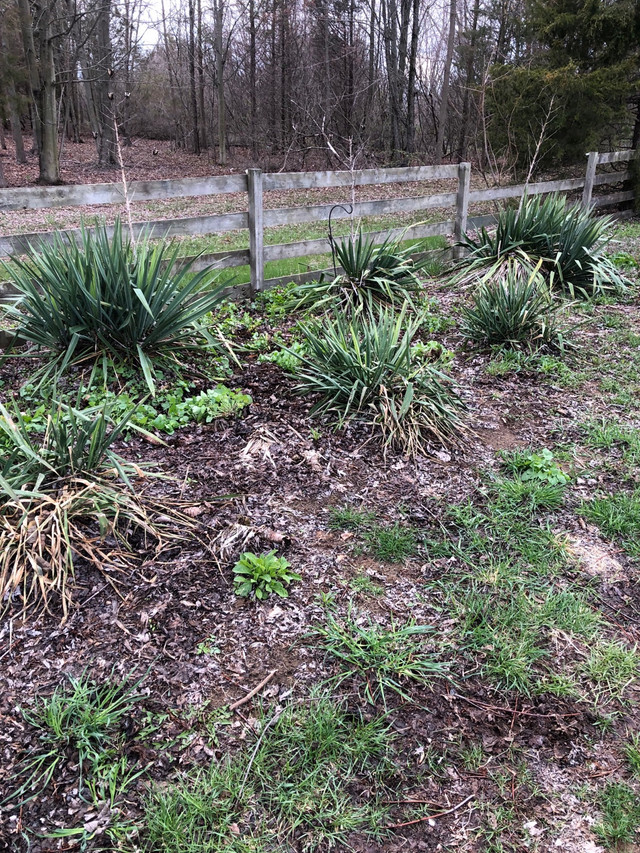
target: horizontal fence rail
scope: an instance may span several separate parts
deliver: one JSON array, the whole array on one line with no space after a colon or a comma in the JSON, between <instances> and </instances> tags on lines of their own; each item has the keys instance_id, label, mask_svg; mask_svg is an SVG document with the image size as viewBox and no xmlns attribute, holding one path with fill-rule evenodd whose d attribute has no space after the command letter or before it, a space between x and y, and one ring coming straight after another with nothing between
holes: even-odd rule
<instances>
[{"instance_id":1,"label":"horizontal fence rail","mask_svg":"<svg viewBox=\"0 0 640 853\"><path fill-rule=\"evenodd\" d=\"M332 220L444 209L455 211L454 218L430 224L422 223L384 231L370 232L369 237L378 245L390 236L417 239L440 235L460 239L465 230L494 225L496 214L468 217L471 205L557 192L581 192L584 207L608 207L632 201L635 193L627 187L632 175L631 169L597 173L598 167L630 162L635 159L637 151L625 150L608 153L589 152L584 177L482 189L470 190L471 164L444 165L346 171L325 171L290 173L263 173L258 169L248 169L246 174L131 182L126 189L122 183L109 183L52 187L9 188L0 190L0 212L81 206L115 205L164 199L208 197L234 193L246 195L246 211L133 223L134 235L150 234L153 238L198 236L238 230L249 230L249 248L205 254L183 260L192 262L194 271L213 265L224 269L249 265L251 274L249 289L253 293L277 283L283 279L265 279L264 267L269 262L327 254L330 248L326 237L265 246L264 231L268 228L327 220L332 211ZM264 206L264 192L369 186L442 180L456 182L455 190L420 196L401 197L381 200L342 202L353 208L350 212L332 203L273 209ZM0 256L22 255L29 249L52 244L57 234L65 239L78 240L83 229L74 228L56 232L0 235ZM594 187L623 184L623 189L593 196ZM318 275L317 271L288 276L284 280L305 280ZM11 294L11 284L0 284L0 296Z\"/></svg>"}]
</instances>

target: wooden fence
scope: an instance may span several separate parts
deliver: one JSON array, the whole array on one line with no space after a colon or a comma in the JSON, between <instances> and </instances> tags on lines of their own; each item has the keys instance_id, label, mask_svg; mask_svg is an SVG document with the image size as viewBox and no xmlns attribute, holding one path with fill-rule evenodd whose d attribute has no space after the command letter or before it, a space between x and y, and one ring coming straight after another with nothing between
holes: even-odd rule
<instances>
[{"instance_id":1,"label":"wooden fence","mask_svg":"<svg viewBox=\"0 0 640 853\"><path fill-rule=\"evenodd\" d=\"M249 169L246 174L172 180L133 182L128 185L129 200L136 202L175 198L215 196L232 193L247 193L247 210L242 212L134 223L134 233L150 230L154 237L173 236L197 236L244 229L248 230L248 248L204 255L197 260L196 269L212 263L224 268L249 265L251 274L250 289L251 293L270 287L282 279L265 280L264 271L266 262L326 253L329 247L326 238L265 246L264 230L270 227L326 220L333 208L333 218L377 216L383 214L419 212L443 208L455 210L455 218L435 223L410 226L408 238L418 239L436 235L453 236L457 241L466 230L495 223L495 214L469 217L470 205L551 192L576 192L583 189L582 202L584 206L608 207L633 200L633 191L626 190L594 195L594 187L629 181L631 170L597 173L597 166L629 162L637 155L632 149L610 153L588 153L585 177L475 190L470 189L471 164L446 165L362 170L289 173L264 173L258 169ZM352 214L333 204L271 209L264 206L264 192L325 188L354 187L395 183L426 182L436 180L456 181L455 191L425 196L354 202ZM30 188L12 188L0 190L0 212L86 205L123 205L126 199L122 183ZM0 236L0 257L23 253L29 247L52 242L52 231ZM79 236L79 228L59 232L70 240ZM371 235L376 242L382 242L391 232L379 231ZM315 273L286 278L307 278Z\"/></svg>"}]
</instances>

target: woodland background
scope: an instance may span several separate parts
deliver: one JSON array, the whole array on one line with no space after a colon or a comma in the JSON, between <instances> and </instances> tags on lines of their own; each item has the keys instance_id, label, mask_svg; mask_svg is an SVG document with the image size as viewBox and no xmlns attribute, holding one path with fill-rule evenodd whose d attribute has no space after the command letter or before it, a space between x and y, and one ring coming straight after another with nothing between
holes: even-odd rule
<instances>
[{"instance_id":1,"label":"woodland background","mask_svg":"<svg viewBox=\"0 0 640 853\"><path fill-rule=\"evenodd\" d=\"M96 163L105 169L105 181L118 164L117 134L124 148L138 137L170 141L174 147L196 154L209 151L221 167L232 167L240 150L246 162L284 169L341 168L469 160L493 183L507 175L526 176L562 164L584 165L585 151L637 146L640 139L640 0L335 0L189 0L185 2L130 0L0 0L0 148L13 136L12 154L23 163L30 150L38 155L39 183L60 183L60 157L66 141L94 146ZM0 186L5 184L0 156Z\"/></svg>"}]
</instances>

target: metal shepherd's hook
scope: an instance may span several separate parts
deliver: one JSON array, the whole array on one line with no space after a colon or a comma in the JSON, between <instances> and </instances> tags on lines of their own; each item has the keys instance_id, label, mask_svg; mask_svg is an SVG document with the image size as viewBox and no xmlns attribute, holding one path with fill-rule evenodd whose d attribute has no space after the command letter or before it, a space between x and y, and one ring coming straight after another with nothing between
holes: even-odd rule
<instances>
[{"instance_id":1,"label":"metal shepherd's hook","mask_svg":"<svg viewBox=\"0 0 640 853\"><path fill-rule=\"evenodd\" d=\"M328 218L329 236L328 238L330 243L332 255L332 259L334 271L334 276L337 276L337 269L335 251L335 244L333 236L331 218L334 211L339 208L343 210L347 215L351 215L353 212L353 206L349 204L336 204L331 207Z\"/></svg>"}]
</instances>

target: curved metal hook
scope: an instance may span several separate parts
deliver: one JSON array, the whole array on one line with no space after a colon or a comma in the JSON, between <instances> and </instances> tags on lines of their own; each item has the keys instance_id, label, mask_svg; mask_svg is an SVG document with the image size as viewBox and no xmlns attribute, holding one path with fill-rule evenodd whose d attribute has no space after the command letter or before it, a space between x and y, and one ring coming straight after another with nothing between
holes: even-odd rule
<instances>
[{"instance_id":1,"label":"curved metal hook","mask_svg":"<svg viewBox=\"0 0 640 853\"><path fill-rule=\"evenodd\" d=\"M351 215L353 212L353 206L349 204L336 204L331 207L328 218L329 236L328 238L330 243L332 255L332 259L334 271L334 276L337 276L337 269L335 251L335 242L333 236L331 218L334 211L339 208L343 210L347 215Z\"/></svg>"}]
</instances>

